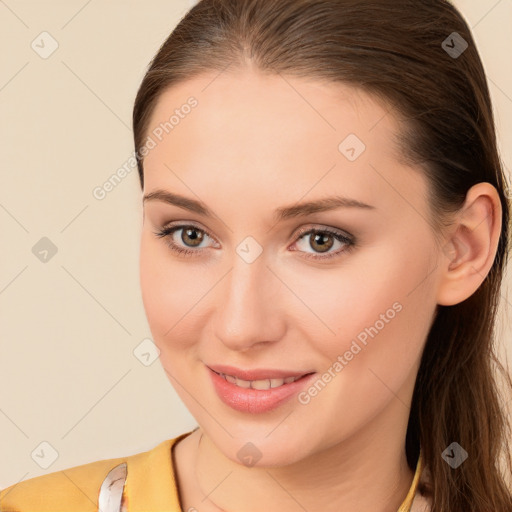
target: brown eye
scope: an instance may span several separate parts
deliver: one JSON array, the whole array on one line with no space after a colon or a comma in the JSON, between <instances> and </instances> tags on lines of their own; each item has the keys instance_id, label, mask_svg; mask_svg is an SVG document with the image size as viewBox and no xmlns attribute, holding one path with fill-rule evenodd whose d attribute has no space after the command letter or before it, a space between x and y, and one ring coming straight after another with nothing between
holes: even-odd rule
<instances>
[{"instance_id":1,"label":"brown eye","mask_svg":"<svg viewBox=\"0 0 512 512\"><path fill-rule=\"evenodd\" d=\"M209 238L213 241L215 240L209 233L193 225L188 224L186 225L183 224L179 225L174 225L163 228L162 230L154 233L157 237L165 239L166 243L171 250L179 255L188 256L193 256L198 255L208 247L200 247L203 241L207 240Z\"/></svg>"},{"instance_id":2,"label":"brown eye","mask_svg":"<svg viewBox=\"0 0 512 512\"><path fill-rule=\"evenodd\" d=\"M196 228L190 227L186 229L182 229L181 241L186 245L194 247L200 245L204 238L204 233Z\"/></svg>"},{"instance_id":3,"label":"brown eye","mask_svg":"<svg viewBox=\"0 0 512 512\"><path fill-rule=\"evenodd\" d=\"M328 234L324 233L316 233L314 232L310 234L310 238L309 240L311 247L317 251L322 252L326 252L332 247L334 243L333 239L333 235Z\"/></svg>"},{"instance_id":4,"label":"brown eye","mask_svg":"<svg viewBox=\"0 0 512 512\"><path fill-rule=\"evenodd\" d=\"M340 231L329 228L319 229L311 229L303 228L299 233L297 241L295 245L299 249L294 249L302 253L302 257L319 260L324 260L342 255L352 249L355 245L355 239L352 235L346 234ZM330 251L333 247L339 250Z\"/></svg>"}]
</instances>

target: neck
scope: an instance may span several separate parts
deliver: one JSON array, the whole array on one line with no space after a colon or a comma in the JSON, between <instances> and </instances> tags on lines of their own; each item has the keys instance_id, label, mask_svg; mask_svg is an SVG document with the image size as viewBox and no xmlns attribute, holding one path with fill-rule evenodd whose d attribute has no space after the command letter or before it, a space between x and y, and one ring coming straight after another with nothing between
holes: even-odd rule
<instances>
[{"instance_id":1,"label":"neck","mask_svg":"<svg viewBox=\"0 0 512 512\"><path fill-rule=\"evenodd\" d=\"M408 417L408 409L404 409L404 404L395 398L384 411L363 429L341 442L323 443L323 447L311 447L311 454L291 464L274 466L245 466L225 456L201 428L188 437L195 436L193 461L188 477L193 481L184 500L185 511L194 508L203 512L259 512L263 510L270 512L293 512L318 510L342 512L396 512L404 500L412 483L414 472L407 465L404 443Z\"/></svg>"}]
</instances>

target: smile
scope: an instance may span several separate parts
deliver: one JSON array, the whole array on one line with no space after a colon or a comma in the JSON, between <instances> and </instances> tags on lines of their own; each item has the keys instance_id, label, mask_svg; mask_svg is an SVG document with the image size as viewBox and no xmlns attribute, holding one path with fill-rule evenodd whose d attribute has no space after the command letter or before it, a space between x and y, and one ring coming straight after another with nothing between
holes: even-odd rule
<instances>
[{"instance_id":1,"label":"smile","mask_svg":"<svg viewBox=\"0 0 512 512\"><path fill-rule=\"evenodd\" d=\"M276 388L296 381L304 377L304 375L302 376L272 379L254 380L249 381L245 380L229 375L223 373L215 372L218 375L224 378L228 382L232 383L241 388L250 388L260 390L267 390L271 388Z\"/></svg>"},{"instance_id":2,"label":"smile","mask_svg":"<svg viewBox=\"0 0 512 512\"><path fill-rule=\"evenodd\" d=\"M315 372L301 375L291 375L279 378L273 378L253 380L247 380L210 369L209 373L214 389L222 402L235 410L245 413L257 414L269 412L284 404L307 387L315 377ZM262 371L253 371L253 373L264 373ZM263 371L267 374L271 373L267 370Z\"/></svg>"}]
</instances>

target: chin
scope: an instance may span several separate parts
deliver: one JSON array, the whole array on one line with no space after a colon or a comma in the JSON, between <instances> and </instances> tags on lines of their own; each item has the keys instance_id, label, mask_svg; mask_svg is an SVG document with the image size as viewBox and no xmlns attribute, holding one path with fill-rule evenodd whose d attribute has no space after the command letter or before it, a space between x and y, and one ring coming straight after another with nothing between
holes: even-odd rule
<instances>
[{"instance_id":1,"label":"chin","mask_svg":"<svg viewBox=\"0 0 512 512\"><path fill-rule=\"evenodd\" d=\"M242 428L237 429L236 438L234 433L226 424L226 428L232 433L234 437L226 436L222 435L222 441L213 438L212 441L223 454L234 463L248 467L280 467L296 463L308 455L302 450L298 450L297 445L304 447L303 443L298 440L295 442L287 435L285 429L278 435L277 431L269 436L268 433L273 427L269 430L268 426L262 427L262 432L256 432L258 429L253 426L250 429L252 433L244 433Z\"/></svg>"}]
</instances>

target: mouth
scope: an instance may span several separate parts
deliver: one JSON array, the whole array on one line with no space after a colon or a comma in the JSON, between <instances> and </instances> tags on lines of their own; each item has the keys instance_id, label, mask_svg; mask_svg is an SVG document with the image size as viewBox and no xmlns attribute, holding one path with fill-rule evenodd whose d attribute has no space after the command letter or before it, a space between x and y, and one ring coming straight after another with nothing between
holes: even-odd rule
<instances>
[{"instance_id":1,"label":"mouth","mask_svg":"<svg viewBox=\"0 0 512 512\"><path fill-rule=\"evenodd\" d=\"M308 372L297 375L282 376L280 377L254 380L246 380L230 374L210 368L206 367L210 375L212 384L220 400L233 409L240 412L254 414L267 413L283 405L314 381L316 372ZM276 371L269 372L265 371L266 375L275 375ZM258 370L260 374L264 371Z\"/></svg>"},{"instance_id":2,"label":"mouth","mask_svg":"<svg viewBox=\"0 0 512 512\"><path fill-rule=\"evenodd\" d=\"M218 371L216 371L209 367L211 371L218 375L226 381L241 388L247 389L249 388L259 390L266 390L280 387L300 380L316 372L309 372L301 374L288 376L288 377L273 376L268 378L250 379L244 379L235 375Z\"/></svg>"}]
</instances>

